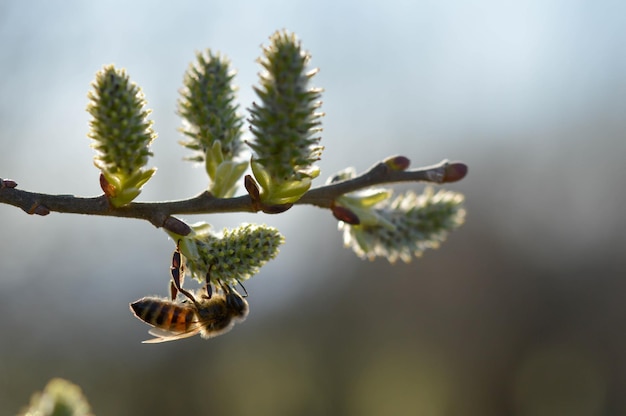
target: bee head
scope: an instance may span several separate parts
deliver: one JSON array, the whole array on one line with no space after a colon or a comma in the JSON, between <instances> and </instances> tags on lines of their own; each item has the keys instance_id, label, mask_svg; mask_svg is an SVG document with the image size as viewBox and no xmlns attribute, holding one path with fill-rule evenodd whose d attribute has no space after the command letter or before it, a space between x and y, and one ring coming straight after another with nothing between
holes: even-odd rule
<instances>
[{"instance_id":1,"label":"bee head","mask_svg":"<svg viewBox=\"0 0 626 416\"><path fill-rule=\"evenodd\" d=\"M226 304L228 309L236 316L240 318L244 318L247 316L249 308L247 301L240 296L237 292L232 289L226 296Z\"/></svg>"}]
</instances>

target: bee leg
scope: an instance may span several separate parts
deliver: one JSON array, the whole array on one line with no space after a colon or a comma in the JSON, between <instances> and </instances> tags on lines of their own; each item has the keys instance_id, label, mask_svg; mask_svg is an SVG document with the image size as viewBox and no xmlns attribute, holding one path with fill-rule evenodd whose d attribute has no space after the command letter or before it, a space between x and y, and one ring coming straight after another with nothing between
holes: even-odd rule
<instances>
[{"instance_id":1,"label":"bee leg","mask_svg":"<svg viewBox=\"0 0 626 416\"><path fill-rule=\"evenodd\" d=\"M206 285L206 295L203 295L203 297L207 299L211 299L212 295L212 289L210 276L211 268L213 267L213 263L209 268L209 270L206 274L205 278L206 282L205 287Z\"/></svg>"},{"instance_id":2,"label":"bee leg","mask_svg":"<svg viewBox=\"0 0 626 416\"><path fill-rule=\"evenodd\" d=\"M171 299L172 301L176 300L177 294L178 294L178 290L174 282L172 281L170 281L170 291Z\"/></svg>"},{"instance_id":3,"label":"bee leg","mask_svg":"<svg viewBox=\"0 0 626 416\"><path fill-rule=\"evenodd\" d=\"M173 300L175 300L177 293L179 292L189 298L192 302L196 303L196 301L192 294L186 290L182 288L182 284L184 277L184 268L181 253L177 245L177 248L173 255L172 259L171 272L172 280L170 286L170 292Z\"/></svg>"},{"instance_id":4,"label":"bee leg","mask_svg":"<svg viewBox=\"0 0 626 416\"><path fill-rule=\"evenodd\" d=\"M212 286L208 277L208 275L207 274L206 289L206 295L205 295L207 299L211 299L213 290L212 291Z\"/></svg>"},{"instance_id":5,"label":"bee leg","mask_svg":"<svg viewBox=\"0 0 626 416\"><path fill-rule=\"evenodd\" d=\"M173 254L172 259L170 270L172 278L172 280L170 283L170 289L171 299L175 300L178 293L182 287L181 280L184 276L184 272L182 264L182 257L178 245Z\"/></svg>"},{"instance_id":6,"label":"bee leg","mask_svg":"<svg viewBox=\"0 0 626 416\"><path fill-rule=\"evenodd\" d=\"M177 287L178 291L188 298L190 300L195 304L197 305L197 302L193 295L189 292L181 287Z\"/></svg>"}]
</instances>

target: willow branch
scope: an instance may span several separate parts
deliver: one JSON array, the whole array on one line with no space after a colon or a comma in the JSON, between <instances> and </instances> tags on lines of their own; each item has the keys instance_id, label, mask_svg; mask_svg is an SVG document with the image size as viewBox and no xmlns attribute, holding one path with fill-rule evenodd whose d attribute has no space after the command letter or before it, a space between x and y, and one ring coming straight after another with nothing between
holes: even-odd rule
<instances>
[{"instance_id":1,"label":"willow branch","mask_svg":"<svg viewBox=\"0 0 626 416\"><path fill-rule=\"evenodd\" d=\"M90 197L80 197L72 195L54 195L32 192L19 189L14 181L0 178L0 202L18 207L29 214L46 215L51 212L145 219L157 227L168 227L168 222L173 220L172 215L242 212L254 212L258 211L249 195L245 195L231 198L216 198L207 191L189 199L157 202L134 202L121 207L114 207L110 205L106 196ZM306 192L301 199L296 202L297 205L307 204L330 209L334 200L347 193L386 183L409 182L427 182L439 184L449 182L454 182L463 178L467 171L466 165L459 163L450 163L445 160L435 165L413 170L394 170L382 161L362 174L351 179L317 187Z\"/></svg>"}]
</instances>

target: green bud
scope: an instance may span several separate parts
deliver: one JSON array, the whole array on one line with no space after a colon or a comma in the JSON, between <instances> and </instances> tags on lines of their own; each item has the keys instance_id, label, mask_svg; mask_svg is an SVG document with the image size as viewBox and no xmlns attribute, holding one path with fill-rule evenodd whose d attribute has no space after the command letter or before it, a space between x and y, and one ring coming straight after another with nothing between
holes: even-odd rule
<instances>
[{"instance_id":1,"label":"green bud","mask_svg":"<svg viewBox=\"0 0 626 416\"><path fill-rule=\"evenodd\" d=\"M156 168L144 170L149 158L152 154L148 147L157 135L152 129L152 121L147 119L151 111L144 108L146 102L140 88L135 83L131 83L124 69L118 70L111 64L96 74L96 79L92 85L94 89L88 95L90 102L86 109L91 115L89 138L94 140L92 147L98 152L94 159L94 163L101 171L107 183L107 195L112 205L121 206L129 203L140 194L142 186L155 174Z\"/></svg>"},{"instance_id":2,"label":"green bud","mask_svg":"<svg viewBox=\"0 0 626 416\"><path fill-rule=\"evenodd\" d=\"M455 192L441 190L434 194L433 187L427 187L420 196L411 191L404 193L390 203L388 199L369 209L355 210L354 204L346 205L357 214L361 221L360 225L351 225L341 222L338 228L344 232L344 244L352 248L359 257L372 260L376 257L385 257L392 263L399 259L405 262L410 262L413 255L419 257L427 248L437 248L446 238L449 232L464 224L465 210L463 206L463 195ZM364 216L364 211L370 214Z\"/></svg>"},{"instance_id":3,"label":"green bud","mask_svg":"<svg viewBox=\"0 0 626 416\"><path fill-rule=\"evenodd\" d=\"M218 54L214 55L209 49L203 54L198 52L196 62L191 64L185 75L184 84L178 104L178 113L184 120L184 125L181 131L187 136L188 140L180 143L196 153L188 159L198 162L204 162L206 171L211 181L209 190L214 196L223 198L232 196L236 189L236 184L247 167L247 162L232 162L241 150L242 117L237 113L238 105L234 103L236 89L232 84L235 73L230 70L230 61Z\"/></svg>"},{"instance_id":4,"label":"green bud","mask_svg":"<svg viewBox=\"0 0 626 416\"><path fill-rule=\"evenodd\" d=\"M258 61L264 69L260 74L260 86L254 88L261 102L254 103L250 109L251 117L249 121L255 140L249 144L255 153L254 161L263 168L256 168L255 176L262 189L261 198L265 204L279 204L287 200L291 203L300 198L309 187L309 182L298 186L295 182L313 178L315 170L314 164L320 157L323 147L319 146L322 113L318 112L320 106L321 89L309 87L309 81L317 71L306 71L311 56L301 48L301 44L294 35L285 31L279 31L270 36L270 44L263 49L264 55ZM289 197L284 196L285 188L289 189ZM262 169L264 177L257 176Z\"/></svg>"},{"instance_id":5,"label":"green bud","mask_svg":"<svg viewBox=\"0 0 626 416\"><path fill-rule=\"evenodd\" d=\"M231 230L225 229L219 234L212 233L208 224L202 223L192 226L194 232L186 237L170 234L179 244L180 249L186 259L185 267L193 277L201 282L205 281L207 273L210 273L210 279L212 283L222 282L230 285L246 280L258 272L265 263L276 257L280 245L284 244L284 238L277 229L265 225L245 224Z\"/></svg>"},{"instance_id":6,"label":"green bud","mask_svg":"<svg viewBox=\"0 0 626 416\"><path fill-rule=\"evenodd\" d=\"M236 89L232 84L235 74L230 68L230 61L219 54L213 54L209 49L202 53L197 53L195 62L190 65L184 77L184 86L180 93L181 97L178 101L178 114L184 119L185 125L181 130L190 140L180 143L197 153L189 159L201 162L205 160L207 153L216 141L220 141L224 160L231 160L240 153L241 145L241 129L243 122L241 116L237 114L238 105L234 103Z\"/></svg>"},{"instance_id":7,"label":"green bud","mask_svg":"<svg viewBox=\"0 0 626 416\"><path fill-rule=\"evenodd\" d=\"M67 415L84 416L88 416L92 415L90 407L80 388L74 384L59 378L55 378L50 381L41 393L35 393L31 398L29 406L21 411L20 415L25 416L31 415L52 416L63 416Z\"/></svg>"},{"instance_id":8,"label":"green bud","mask_svg":"<svg viewBox=\"0 0 626 416\"><path fill-rule=\"evenodd\" d=\"M341 196L338 200L342 205L359 206L357 208L368 209L388 199L392 196L393 192L391 189L385 188L371 188Z\"/></svg>"}]
</instances>

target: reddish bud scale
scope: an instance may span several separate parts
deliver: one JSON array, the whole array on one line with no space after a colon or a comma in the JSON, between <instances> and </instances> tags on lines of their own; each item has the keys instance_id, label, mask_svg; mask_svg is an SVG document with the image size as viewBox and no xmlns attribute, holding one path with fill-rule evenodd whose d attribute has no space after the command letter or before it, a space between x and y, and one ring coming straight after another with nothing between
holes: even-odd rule
<instances>
[{"instance_id":1,"label":"reddish bud scale","mask_svg":"<svg viewBox=\"0 0 626 416\"><path fill-rule=\"evenodd\" d=\"M335 218L348 224L353 225L360 225L360 220L356 214L347 208L338 205L332 204L331 210Z\"/></svg>"},{"instance_id":2,"label":"reddish bud scale","mask_svg":"<svg viewBox=\"0 0 626 416\"><path fill-rule=\"evenodd\" d=\"M468 166L463 163L458 162L456 163L451 163L445 167L445 176L443 182L446 183L454 182L458 181L462 179L467 175L468 171Z\"/></svg>"},{"instance_id":3,"label":"reddish bud scale","mask_svg":"<svg viewBox=\"0 0 626 416\"><path fill-rule=\"evenodd\" d=\"M392 156L385 159L384 162L390 169L397 171L403 171L407 169L410 165L410 161L407 157L403 156Z\"/></svg>"},{"instance_id":4,"label":"reddish bud scale","mask_svg":"<svg viewBox=\"0 0 626 416\"><path fill-rule=\"evenodd\" d=\"M268 205L263 204L262 206L262 210L264 213L271 214L278 214L286 211L294 205L290 203L286 203L288 204Z\"/></svg>"},{"instance_id":5,"label":"reddish bud scale","mask_svg":"<svg viewBox=\"0 0 626 416\"><path fill-rule=\"evenodd\" d=\"M14 181L10 179L0 179L0 189L9 188L13 188L17 187L17 183Z\"/></svg>"},{"instance_id":6,"label":"reddish bud scale","mask_svg":"<svg viewBox=\"0 0 626 416\"><path fill-rule=\"evenodd\" d=\"M108 198L114 197L116 194L116 190L114 186L110 184L102 173L101 172L99 179L100 186L104 193Z\"/></svg>"},{"instance_id":7,"label":"reddish bud scale","mask_svg":"<svg viewBox=\"0 0 626 416\"><path fill-rule=\"evenodd\" d=\"M174 233L182 236L186 236L190 234L192 230L189 225L182 221L174 217L170 216L171 217L167 217L163 224L163 228Z\"/></svg>"},{"instance_id":8,"label":"reddish bud scale","mask_svg":"<svg viewBox=\"0 0 626 416\"><path fill-rule=\"evenodd\" d=\"M253 210L257 211L261 209L261 205L260 192L257 183L251 175L245 175L244 180L244 185L247 191L251 198L252 202Z\"/></svg>"},{"instance_id":9,"label":"reddish bud scale","mask_svg":"<svg viewBox=\"0 0 626 416\"><path fill-rule=\"evenodd\" d=\"M36 202L30 208L27 212L32 215L33 214L43 216L47 215L51 212L50 211L47 207Z\"/></svg>"}]
</instances>

